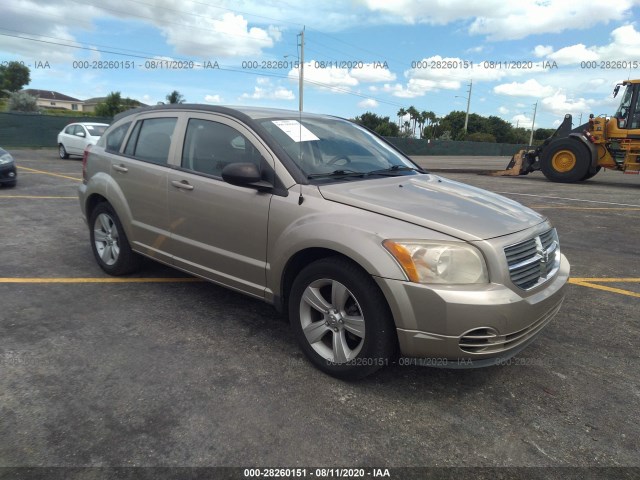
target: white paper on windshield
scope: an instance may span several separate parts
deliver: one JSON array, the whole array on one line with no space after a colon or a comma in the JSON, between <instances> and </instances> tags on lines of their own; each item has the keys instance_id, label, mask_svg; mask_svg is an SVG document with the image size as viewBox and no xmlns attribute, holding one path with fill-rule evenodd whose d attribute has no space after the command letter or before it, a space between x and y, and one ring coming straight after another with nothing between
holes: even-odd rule
<instances>
[{"instance_id":1,"label":"white paper on windshield","mask_svg":"<svg viewBox=\"0 0 640 480\"><path fill-rule=\"evenodd\" d=\"M272 122L292 139L295 143L309 141L315 141L320 139L304 126L300 124L297 120L276 120Z\"/></svg>"}]
</instances>

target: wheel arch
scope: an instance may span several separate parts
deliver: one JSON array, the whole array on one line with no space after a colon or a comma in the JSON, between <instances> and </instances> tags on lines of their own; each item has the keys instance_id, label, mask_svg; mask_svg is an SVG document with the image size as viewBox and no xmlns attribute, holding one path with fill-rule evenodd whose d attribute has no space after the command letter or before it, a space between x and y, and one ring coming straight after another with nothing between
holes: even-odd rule
<instances>
[{"instance_id":1,"label":"wheel arch","mask_svg":"<svg viewBox=\"0 0 640 480\"><path fill-rule=\"evenodd\" d=\"M579 133L572 133L567 137L582 144L588 149L590 155L589 162L589 173L594 174L596 173L596 169L598 165L598 159L597 150L594 144L589 141L583 134Z\"/></svg>"},{"instance_id":2,"label":"wheel arch","mask_svg":"<svg viewBox=\"0 0 640 480\"><path fill-rule=\"evenodd\" d=\"M287 315L288 309L287 307L292 286L295 279L300 272L308 265L318 260L333 257L344 259L358 268L367 275L371 275L363 265L346 254L330 248L320 247L308 247L297 252L289 258L284 267L280 280L280 290L279 295L274 298L274 304L276 309L281 313ZM374 283L380 292L380 294L391 311L390 305L388 300L381 289L380 290L375 281Z\"/></svg>"},{"instance_id":3,"label":"wheel arch","mask_svg":"<svg viewBox=\"0 0 640 480\"><path fill-rule=\"evenodd\" d=\"M88 224L92 212L99 203L106 202L112 207L122 223L123 228L128 238L132 239L131 222L131 212L125 197L123 193L115 181L109 176L103 173L97 173L91 177L88 183L86 192L84 196L83 207L85 217Z\"/></svg>"}]
</instances>

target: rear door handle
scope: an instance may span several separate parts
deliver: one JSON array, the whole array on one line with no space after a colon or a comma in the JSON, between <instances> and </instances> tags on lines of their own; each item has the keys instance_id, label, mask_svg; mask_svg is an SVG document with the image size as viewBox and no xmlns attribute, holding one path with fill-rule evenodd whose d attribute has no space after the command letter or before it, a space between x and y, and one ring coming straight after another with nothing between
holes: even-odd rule
<instances>
[{"instance_id":1,"label":"rear door handle","mask_svg":"<svg viewBox=\"0 0 640 480\"><path fill-rule=\"evenodd\" d=\"M124 173L128 172L128 168L122 165L113 165L112 168L117 171L120 172Z\"/></svg>"},{"instance_id":2,"label":"rear door handle","mask_svg":"<svg viewBox=\"0 0 640 480\"><path fill-rule=\"evenodd\" d=\"M194 189L194 186L190 184L185 180L181 181L173 180L175 181L171 181L172 186L173 186L180 189L189 190L189 191Z\"/></svg>"}]
</instances>

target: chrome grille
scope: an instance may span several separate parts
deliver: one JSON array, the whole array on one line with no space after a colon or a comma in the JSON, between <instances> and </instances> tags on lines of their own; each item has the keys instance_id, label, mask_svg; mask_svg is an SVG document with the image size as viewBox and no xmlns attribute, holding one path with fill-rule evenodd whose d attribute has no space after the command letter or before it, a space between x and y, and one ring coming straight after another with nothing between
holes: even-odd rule
<instances>
[{"instance_id":1,"label":"chrome grille","mask_svg":"<svg viewBox=\"0 0 640 480\"><path fill-rule=\"evenodd\" d=\"M528 290L544 282L553 276L559 268L560 260L560 253L558 237L555 229L551 229L536 237L504 248L512 282L521 289Z\"/></svg>"}]
</instances>

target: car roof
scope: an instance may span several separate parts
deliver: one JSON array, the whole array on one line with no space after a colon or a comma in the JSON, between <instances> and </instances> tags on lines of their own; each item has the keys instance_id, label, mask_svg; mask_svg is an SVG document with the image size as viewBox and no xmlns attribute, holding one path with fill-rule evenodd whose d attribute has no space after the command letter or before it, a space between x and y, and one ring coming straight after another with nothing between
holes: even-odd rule
<instances>
[{"instance_id":1,"label":"car roof","mask_svg":"<svg viewBox=\"0 0 640 480\"><path fill-rule=\"evenodd\" d=\"M335 119L339 117L329 115L309 113L283 109L261 107L241 106L224 106L200 104L165 104L138 108L126 111L119 114L114 117L114 122L130 115L149 112L162 111L170 112L189 111L210 112L227 114L236 117L247 117L253 120L259 120L268 118L289 119L330 118Z\"/></svg>"},{"instance_id":2,"label":"car roof","mask_svg":"<svg viewBox=\"0 0 640 480\"><path fill-rule=\"evenodd\" d=\"M105 123L89 122L74 122L69 124L68 123L67 127L73 125L93 126L108 126L110 125Z\"/></svg>"}]
</instances>

